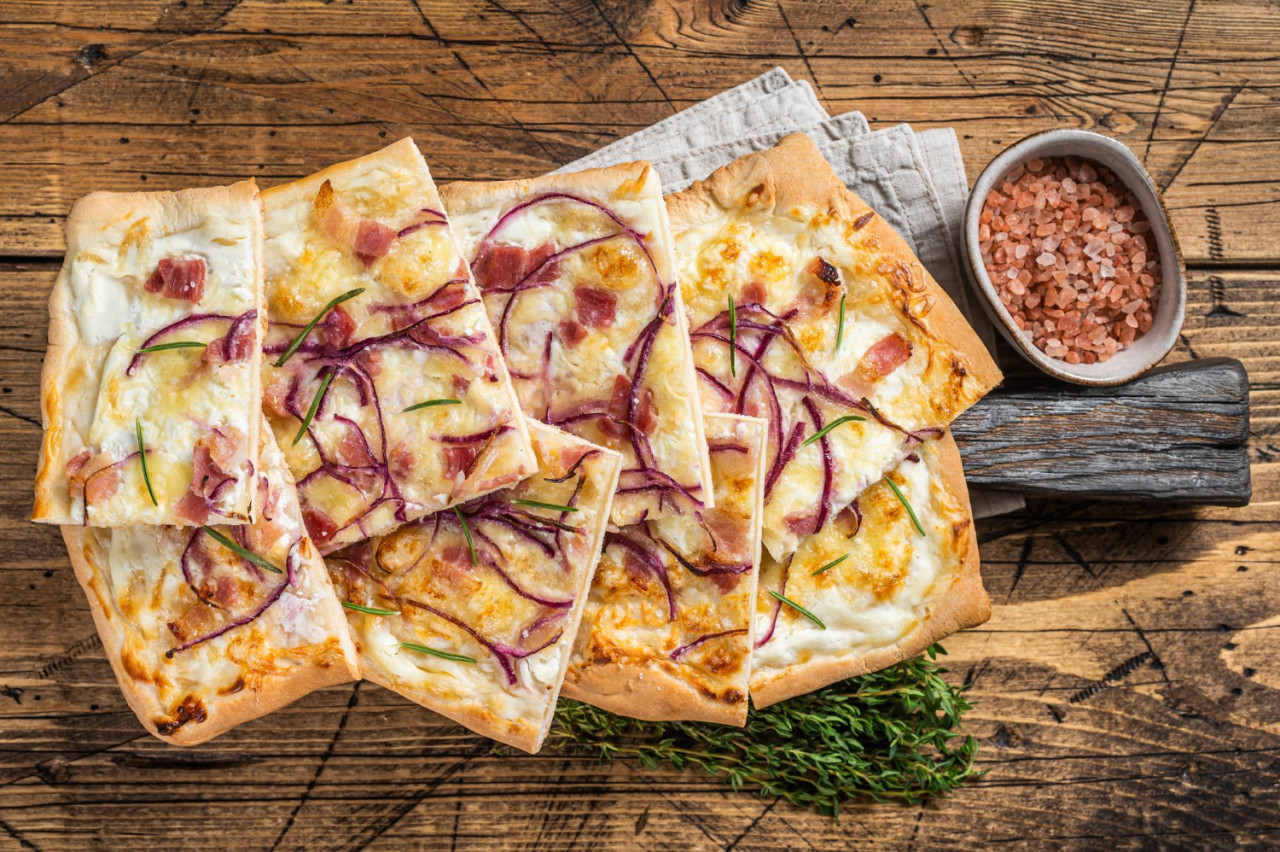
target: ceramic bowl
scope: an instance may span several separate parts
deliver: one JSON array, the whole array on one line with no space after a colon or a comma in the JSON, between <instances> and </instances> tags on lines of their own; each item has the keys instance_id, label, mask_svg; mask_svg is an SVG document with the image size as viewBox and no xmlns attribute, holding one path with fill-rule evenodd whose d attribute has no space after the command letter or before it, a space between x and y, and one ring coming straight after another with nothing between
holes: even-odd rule
<instances>
[{"instance_id":1,"label":"ceramic bowl","mask_svg":"<svg viewBox=\"0 0 1280 852\"><path fill-rule=\"evenodd\" d=\"M962 248L968 272L985 310L1001 333L1023 356L1049 375L1069 382L1099 386L1119 385L1135 378L1160 362L1176 343L1183 323L1186 294L1186 274L1178 243L1170 224L1160 193L1134 153L1121 142L1098 133L1075 129L1061 129L1034 134L1012 145L992 161L977 178L965 209ZM1020 165L1035 158L1074 156L1107 166L1134 194L1150 223L1162 270L1162 283L1152 329L1106 361L1093 364L1072 364L1048 356L1021 332L999 298L982 260L978 239L979 221L986 195Z\"/></svg>"}]
</instances>

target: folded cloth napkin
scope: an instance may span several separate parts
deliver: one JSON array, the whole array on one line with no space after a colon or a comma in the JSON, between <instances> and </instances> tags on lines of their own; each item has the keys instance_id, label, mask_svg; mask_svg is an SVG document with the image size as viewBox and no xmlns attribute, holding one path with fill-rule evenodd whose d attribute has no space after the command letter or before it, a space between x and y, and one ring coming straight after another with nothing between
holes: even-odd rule
<instances>
[{"instance_id":1,"label":"folded cloth napkin","mask_svg":"<svg viewBox=\"0 0 1280 852\"><path fill-rule=\"evenodd\" d=\"M957 247L958 229L969 190L956 135L949 127L915 133L906 123L871 132L863 114L852 112L833 118L820 106L808 82L792 80L782 68L776 68L759 77L714 96L649 127L558 169L559 173L646 159L658 170L666 192L679 191L740 156L771 147L791 132L809 133L845 184L860 196L903 236L928 270L959 307L994 356L996 331L971 294L961 271ZM973 488L971 498L976 518L1017 510L1025 504L1021 495Z\"/></svg>"}]
</instances>

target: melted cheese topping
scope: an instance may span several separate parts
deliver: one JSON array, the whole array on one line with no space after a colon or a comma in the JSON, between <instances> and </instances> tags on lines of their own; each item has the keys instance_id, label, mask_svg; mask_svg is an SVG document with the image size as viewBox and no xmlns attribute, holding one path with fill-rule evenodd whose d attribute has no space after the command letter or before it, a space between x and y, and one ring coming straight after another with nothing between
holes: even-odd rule
<instances>
[{"instance_id":1,"label":"melted cheese topping","mask_svg":"<svg viewBox=\"0 0 1280 852\"><path fill-rule=\"evenodd\" d=\"M347 600L374 608L398 610L400 615L372 615L349 609L347 616L359 649L362 672L366 677L490 737L536 752L550 723L574 638L621 461L619 456L543 424L530 423L539 473L516 486L462 507L478 558L473 565L466 535L453 512L441 513L330 557L330 572ZM474 663L445 659L403 647L405 642L475 659ZM562 512L518 504L522 500L577 508L576 512ZM556 529L546 519L574 528Z\"/></svg>"},{"instance_id":2,"label":"melted cheese topping","mask_svg":"<svg viewBox=\"0 0 1280 852\"><path fill-rule=\"evenodd\" d=\"M690 691L745 718L752 643L752 623L759 552L760 467L765 433L764 420L722 415L706 415L706 430L711 453L716 505L712 510L689 509L611 533L597 570L564 690L569 696L625 714L648 718L663 701L660 696L645 691L664 689L656 674L688 684ZM602 681L619 683L633 677L618 706L618 696L600 694L593 685ZM680 563L663 542L700 570L712 575L700 576ZM737 548L714 533L727 528L737 530ZM661 564L666 580L649 567L649 558ZM735 566L735 572L715 573L718 567ZM642 548L646 556L637 558L635 547Z\"/></svg>"},{"instance_id":3,"label":"melted cheese topping","mask_svg":"<svg viewBox=\"0 0 1280 852\"><path fill-rule=\"evenodd\" d=\"M76 324L74 345L62 352L61 372L45 390L47 433L42 461L59 491L67 491L66 463L87 449L92 470L114 459L122 481L110 496L93 500L86 522L83 489L70 488L65 508L42 512L38 501L36 520L106 526L133 524L190 524L174 511L191 486L196 443L216 432L238 439L223 469L237 478L212 500L213 523L242 523L250 518L260 405L257 365L251 359L213 365L201 364L204 349L178 349L142 355L132 376L127 372L137 353L152 336L174 323L199 315L214 315L207 321L178 328L156 338L151 345L180 341L208 343L226 334L236 318L261 307L261 207L252 185L177 193L94 195L78 204L69 224L67 260L57 286L67 289L68 319ZM145 284L164 259L203 261L206 273L202 297L197 303L145 291ZM138 451L136 426L141 422L156 505L149 497L138 458L122 461ZM260 346L261 322L251 324L253 352Z\"/></svg>"},{"instance_id":4,"label":"melted cheese topping","mask_svg":"<svg viewBox=\"0 0 1280 852\"><path fill-rule=\"evenodd\" d=\"M425 162L410 139L373 154L265 193L267 293L271 324L263 370L270 422L299 483L303 505L319 545L326 552L516 481L531 472L533 460L515 396L475 286L462 258ZM326 181L349 222L373 223L396 233L385 255L366 261L326 231L317 208L317 199ZM328 339L322 323L283 368L273 365L287 344L332 299L358 287L365 291L338 307L353 327L347 339L317 347ZM335 375L307 435L295 442L301 424L327 373ZM456 398L457 404L404 412L417 402Z\"/></svg>"},{"instance_id":5,"label":"melted cheese topping","mask_svg":"<svg viewBox=\"0 0 1280 852\"><path fill-rule=\"evenodd\" d=\"M852 659L893 645L919 629L959 575L967 545L968 512L962 501L945 489L932 441L921 447L919 461L904 461L889 475L899 487L925 530L924 537L917 531L905 506L883 480L865 491L856 503L862 514L861 525L851 534L852 521L843 516L804 541L789 562L765 558L756 608L756 635L769 638L754 652L752 688L784 675L790 666L825 660ZM819 617L826 629L769 595L767 590L778 591ZM846 560L814 577L813 572L847 554Z\"/></svg>"},{"instance_id":6,"label":"melted cheese topping","mask_svg":"<svg viewBox=\"0 0 1280 852\"><path fill-rule=\"evenodd\" d=\"M775 316L795 315L785 322L796 348L774 340L761 362L771 376L802 380L805 372L798 349L806 363L840 391L839 379L857 375L859 363L874 344L895 333L911 344L911 356L889 374L852 392L840 390L856 402L864 395L896 429L881 424L866 411L801 387L778 388L778 413L771 409L767 385L756 375L745 409L703 383L702 401L708 411L733 410L769 417L782 426L781 442L774 438L766 465L773 466L779 444L785 444L795 423L803 424L805 437L818 431L803 401L807 397L818 410L824 425L847 413L867 418L839 426L826 437L833 461L829 519L899 462L906 453L907 431L941 427L980 396L981 389L966 374L952 350L912 320L928 313L929 297L923 294L924 274L916 261L908 265L884 257L876 239L851 224L815 209L755 210L744 199L735 210L725 210L675 233L679 275L692 330L696 365L736 392L750 368L742 353L737 356L737 376L732 375L728 345L710 334L727 338L727 297L735 296L741 338L751 349L760 338L744 323L770 320L744 306L755 300L747 294L764 293L764 306ZM825 476L820 444L801 449L794 460L784 468L765 500L765 545L775 559L782 559L800 544L796 522L816 514ZM839 281L829 286L815 277L810 266L819 257L834 267ZM841 333L841 295L845 298Z\"/></svg>"},{"instance_id":7,"label":"melted cheese topping","mask_svg":"<svg viewBox=\"0 0 1280 852\"><path fill-rule=\"evenodd\" d=\"M551 247L560 254L544 285L517 293L486 291L485 303L511 369L520 402L526 413L624 454L623 492L615 497L611 522L622 526L663 512L665 504L652 490L627 490L634 486L651 486L661 481L640 471L649 467L673 479L699 500L705 497L706 450L700 432L688 426L696 421L698 404L692 379L692 357L684 329L679 289L672 287L674 262L658 177L647 168L640 177L606 183L595 173L574 183L572 175L527 182L483 194L470 187L443 194L466 257L474 264L478 253L492 246L515 246L530 252ZM655 423L645 436L647 457L640 460L626 430L600 417L583 417L586 409L604 416L619 376L634 382L641 356L634 344L663 312L670 312L657 331L639 386L652 396ZM615 301L612 319L602 323L583 322L575 290L582 286ZM550 193L568 193L575 198L540 201L513 213L513 208ZM563 323L574 324L581 341L566 342ZM663 301L670 286L675 310ZM618 174L633 174L635 168L619 167ZM575 199L595 202L601 209Z\"/></svg>"},{"instance_id":8,"label":"melted cheese topping","mask_svg":"<svg viewBox=\"0 0 1280 852\"><path fill-rule=\"evenodd\" d=\"M231 618L224 611L201 602L183 572L183 554L199 531L172 527L131 526L112 530L86 529L83 554L93 574L81 579L87 594L99 604L109 628L103 630L108 653L118 658L117 673L127 694L143 696L141 701L131 699L145 725L189 739L202 739L227 729L231 723L221 715L223 706L235 702L240 720L263 715L283 703L277 696L299 697L284 682L297 678L311 679L315 687L348 679L354 653L339 606L320 557L306 537L294 491L281 455L268 435L261 454L260 497L274 508L246 531L254 552L283 569L293 552L297 577L257 619L181 651L184 642L216 630ZM237 583L257 599L265 600L286 578L248 567L219 545L207 552L232 566L220 575L223 581ZM200 627L177 635L193 615L201 616ZM253 712L245 714L245 695L252 695ZM234 536L233 528L223 527L223 534Z\"/></svg>"}]
</instances>

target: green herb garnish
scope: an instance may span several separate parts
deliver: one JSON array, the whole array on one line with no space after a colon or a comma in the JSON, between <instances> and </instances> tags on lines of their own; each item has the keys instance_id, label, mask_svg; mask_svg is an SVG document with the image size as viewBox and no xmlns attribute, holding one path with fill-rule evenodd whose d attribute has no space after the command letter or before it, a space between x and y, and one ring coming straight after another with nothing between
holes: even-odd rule
<instances>
[{"instance_id":1,"label":"green herb garnish","mask_svg":"<svg viewBox=\"0 0 1280 852\"><path fill-rule=\"evenodd\" d=\"M292 341L280 357L273 364L277 367L282 367L289 358L293 355L316 325L327 316L327 314L340 304L353 298L364 292L364 288L357 288L348 291L332 299L302 330Z\"/></svg>"},{"instance_id":2,"label":"green herb garnish","mask_svg":"<svg viewBox=\"0 0 1280 852\"><path fill-rule=\"evenodd\" d=\"M537 501L518 499L510 501L514 504L527 507L544 509L548 510L566 512L577 512L580 510L576 507L571 507Z\"/></svg>"},{"instance_id":3,"label":"green herb garnish","mask_svg":"<svg viewBox=\"0 0 1280 852\"><path fill-rule=\"evenodd\" d=\"M827 629L824 623L814 614L810 611L786 596L772 590L768 590L770 594L776 599L790 607L816 624L823 630Z\"/></svg>"},{"instance_id":4,"label":"green herb garnish","mask_svg":"<svg viewBox=\"0 0 1280 852\"><path fill-rule=\"evenodd\" d=\"M469 656L442 651L415 643L400 642L399 646L406 649L453 661L475 664L478 660Z\"/></svg>"},{"instance_id":5,"label":"green herb garnish","mask_svg":"<svg viewBox=\"0 0 1280 852\"><path fill-rule=\"evenodd\" d=\"M223 546L231 550L245 560L265 570L278 574L284 573L283 571L264 558L246 549L228 537L208 525L203 525L201 529Z\"/></svg>"},{"instance_id":6,"label":"green herb garnish","mask_svg":"<svg viewBox=\"0 0 1280 852\"><path fill-rule=\"evenodd\" d=\"M840 309L835 348L837 352L842 344L846 298L846 294L842 293L840 303Z\"/></svg>"},{"instance_id":7,"label":"green herb garnish","mask_svg":"<svg viewBox=\"0 0 1280 852\"><path fill-rule=\"evenodd\" d=\"M816 576L838 565L849 558L849 554L845 554L835 559L813 572L812 572L811 576Z\"/></svg>"},{"instance_id":8,"label":"green herb garnish","mask_svg":"<svg viewBox=\"0 0 1280 852\"><path fill-rule=\"evenodd\" d=\"M371 615L386 616L400 615L399 611L376 608L353 603L342 599L340 602L343 607Z\"/></svg>"},{"instance_id":9,"label":"green herb garnish","mask_svg":"<svg viewBox=\"0 0 1280 852\"><path fill-rule=\"evenodd\" d=\"M208 344L203 342L189 341L177 341L168 343L159 344L142 348L137 350L137 354L143 354L169 350L189 348L205 348Z\"/></svg>"},{"instance_id":10,"label":"green herb garnish","mask_svg":"<svg viewBox=\"0 0 1280 852\"><path fill-rule=\"evenodd\" d=\"M903 493L890 477L886 476L885 480L899 500L906 509L915 527L921 536L925 536L926 533L915 512Z\"/></svg>"},{"instance_id":11,"label":"green herb garnish","mask_svg":"<svg viewBox=\"0 0 1280 852\"><path fill-rule=\"evenodd\" d=\"M334 374L331 372L326 374L319 389L315 395L297 433L292 441L292 445L296 445L306 433L318 410L321 401L332 379Z\"/></svg>"},{"instance_id":12,"label":"green herb garnish","mask_svg":"<svg viewBox=\"0 0 1280 852\"><path fill-rule=\"evenodd\" d=\"M804 441L801 445L802 448L815 442L837 427L847 422L856 421L865 421L866 418L855 415L843 415L832 422Z\"/></svg>"},{"instance_id":13,"label":"green herb garnish","mask_svg":"<svg viewBox=\"0 0 1280 852\"><path fill-rule=\"evenodd\" d=\"M159 505L154 492L147 465L146 455L146 451L140 419L135 419L136 434L142 473L147 490L154 507Z\"/></svg>"},{"instance_id":14,"label":"green herb garnish","mask_svg":"<svg viewBox=\"0 0 1280 852\"><path fill-rule=\"evenodd\" d=\"M454 505L453 510L460 521L469 550L473 566L478 566L478 560L471 533L467 520L458 507Z\"/></svg>"},{"instance_id":15,"label":"green herb garnish","mask_svg":"<svg viewBox=\"0 0 1280 852\"><path fill-rule=\"evenodd\" d=\"M736 377L736 308L733 296L729 293L728 301L730 324L730 351L731 375Z\"/></svg>"},{"instance_id":16,"label":"green herb garnish","mask_svg":"<svg viewBox=\"0 0 1280 852\"><path fill-rule=\"evenodd\" d=\"M760 709L751 709L744 729L698 722L649 722L621 717L579 702L561 698L555 713L556 723L546 744L557 752L598 757L600 761L626 759L647 767L697 768L727 781L734 790L748 789L765 798L781 797L793 804L836 817L844 803L856 800L893 801L912 804L949 794L975 775L976 740L956 730L969 707L964 688L950 685L941 677L946 672L933 661L943 648L935 645L923 656Z\"/></svg>"},{"instance_id":17,"label":"green herb garnish","mask_svg":"<svg viewBox=\"0 0 1280 852\"><path fill-rule=\"evenodd\" d=\"M444 405L456 405L461 404L461 400L449 398L443 398L439 399L433 399L417 403L403 409L402 413L406 413L426 408Z\"/></svg>"}]
</instances>

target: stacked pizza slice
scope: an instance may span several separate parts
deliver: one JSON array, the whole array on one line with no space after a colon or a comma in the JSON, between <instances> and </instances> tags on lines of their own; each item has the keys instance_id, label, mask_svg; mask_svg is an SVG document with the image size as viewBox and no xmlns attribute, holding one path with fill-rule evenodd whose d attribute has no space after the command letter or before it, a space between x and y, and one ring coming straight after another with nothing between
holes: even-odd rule
<instances>
[{"instance_id":1,"label":"stacked pizza slice","mask_svg":"<svg viewBox=\"0 0 1280 852\"><path fill-rule=\"evenodd\" d=\"M981 343L897 235L840 183L809 139L796 135L664 200L656 173L645 163L523 181L436 185L411 139L260 194L253 183L172 193L93 194L76 205L68 221L68 255L50 300L51 323L43 386L45 437L36 484L35 520L60 524L120 685L145 727L173 744L197 743L324 685L364 676L492 738L535 752L547 733L560 692L628 716L743 724L750 696L763 705L917 653L937 638L987 617L963 474L946 425L1000 380Z\"/></svg>"}]
</instances>

